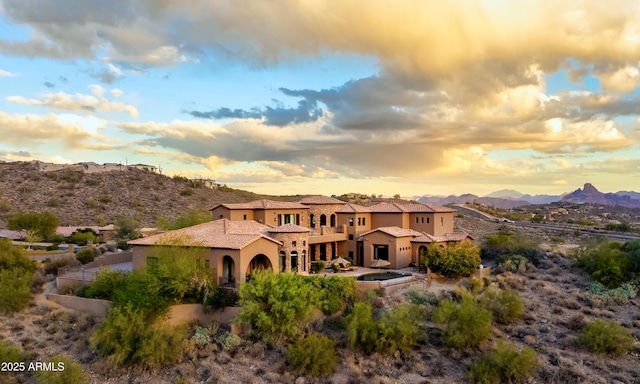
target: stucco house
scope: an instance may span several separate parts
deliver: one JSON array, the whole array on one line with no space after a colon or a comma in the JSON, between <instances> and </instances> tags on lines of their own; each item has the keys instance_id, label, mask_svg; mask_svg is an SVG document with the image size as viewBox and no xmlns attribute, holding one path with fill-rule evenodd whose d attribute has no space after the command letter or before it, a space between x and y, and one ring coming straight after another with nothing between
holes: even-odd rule
<instances>
[{"instance_id":1,"label":"stucco house","mask_svg":"<svg viewBox=\"0 0 640 384\"><path fill-rule=\"evenodd\" d=\"M218 204L210 209L214 221L129 242L133 246L134 268L141 266L151 254L151 245L169 245L172 238L186 236L209 250L203 261L215 270L221 284L236 285L256 268L268 269L279 272L309 273L311 261L328 261L338 256L351 258L355 265L367 267L379 259L390 261L390 268L402 268L419 261L419 256L430 246L447 246L453 243L473 240L469 234L453 231L453 215L455 210L447 207L415 203L408 204L382 203L366 207L324 196L308 196L298 202L286 202L267 200L258 200L246 203Z\"/></svg>"}]
</instances>

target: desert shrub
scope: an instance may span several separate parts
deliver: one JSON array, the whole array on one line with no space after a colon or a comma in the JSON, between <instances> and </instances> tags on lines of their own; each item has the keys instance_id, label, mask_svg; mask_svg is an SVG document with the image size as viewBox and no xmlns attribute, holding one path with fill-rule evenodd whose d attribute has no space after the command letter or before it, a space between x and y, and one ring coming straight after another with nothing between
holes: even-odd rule
<instances>
[{"instance_id":1,"label":"desert shrub","mask_svg":"<svg viewBox=\"0 0 640 384\"><path fill-rule=\"evenodd\" d=\"M137 239L142 237L138 229L139 223L138 221L132 218L118 218L115 223L115 237L118 243L118 248L123 249L128 249L127 241Z\"/></svg>"},{"instance_id":2,"label":"desert shrub","mask_svg":"<svg viewBox=\"0 0 640 384\"><path fill-rule=\"evenodd\" d=\"M192 339L196 345L203 345L208 344L212 335L215 335L219 328L219 323L213 320L210 324L205 327L197 327L194 332Z\"/></svg>"},{"instance_id":3,"label":"desert shrub","mask_svg":"<svg viewBox=\"0 0 640 384\"><path fill-rule=\"evenodd\" d=\"M64 267L69 266L80 265L80 262L72 255L68 255L70 256L66 256L47 261L43 263L44 270L46 274L52 274L57 275L58 269Z\"/></svg>"},{"instance_id":4,"label":"desert shrub","mask_svg":"<svg viewBox=\"0 0 640 384\"><path fill-rule=\"evenodd\" d=\"M9 200L5 197L0 197L0 212L6 212L10 210L11 208L11 204Z\"/></svg>"},{"instance_id":5,"label":"desert shrub","mask_svg":"<svg viewBox=\"0 0 640 384\"><path fill-rule=\"evenodd\" d=\"M6 239L0 239L0 311L9 312L16 312L22 310L29 304L31 297L31 288L33 281L34 265L29 259L24 249L13 247L10 240Z\"/></svg>"},{"instance_id":6,"label":"desert shrub","mask_svg":"<svg viewBox=\"0 0 640 384\"><path fill-rule=\"evenodd\" d=\"M118 239L116 245L117 249L126 250L127 250L131 247L128 244L128 240L122 239L119 240Z\"/></svg>"},{"instance_id":7,"label":"desert shrub","mask_svg":"<svg viewBox=\"0 0 640 384\"><path fill-rule=\"evenodd\" d=\"M225 351L230 351L238 347L242 344L243 340L237 335L233 333L229 332L225 332L217 337L215 340L218 345Z\"/></svg>"},{"instance_id":8,"label":"desert shrub","mask_svg":"<svg viewBox=\"0 0 640 384\"><path fill-rule=\"evenodd\" d=\"M442 332L443 340L446 345L458 348L474 347L478 345L482 342L489 339L491 332L491 326L492 316L490 311L481 307L470 295L464 295L460 304L448 299L440 301L440 302L433 312L433 320L443 326Z\"/></svg>"},{"instance_id":9,"label":"desert shrub","mask_svg":"<svg viewBox=\"0 0 640 384\"><path fill-rule=\"evenodd\" d=\"M315 298L312 302L313 305L321 309L327 315L331 315L337 312L346 304L352 303L356 299L358 288L357 281L352 278L339 277L321 278L306 278L305 281L310 282L318 292L322 293L318 295L314 295L312 299Z\"/></svg>"},{"instance_id":10,"label":"desert shrub","mask_svg":"<svg viewBox=\"0 0 640 384\"><path fill-rule=\"evenodd\" d=\"M618 243L610 242L606 239L590 238L586 243L582 244L577 253L577 264L591 274L592 278L601 283L608 288L617 288L622 283L630 278L630 262L622 246Z\"/></svg>"},{"instance_id":11,"label":"desert shrub","mask_svg":"<svg viewBox=\"0 0 640 384\"><path fill-rule=\"evenodd\" d=\"M373 353L376 349L377 343L379 336L379 328L378 323L372 318L372 308L371 304L364 302L358 302L354 304L351 312L347 317L347 334L349 345L352 349L358 349L368 354Z\"/></svg>"},{"instance_id":12,"label":"desert shrub","mask_svg":"<svg viewBox=\"0 0 640 384\"><path fill-rule=\"evenodd\" d=\"M108 300L112 300L114 296L114 292L125 284L130 272L120 270L110 271L107 266L99 269L95 281L81 288L77 295L83 297Z\"/></svg>"},{"instance_id":13,"label":"desert shrub","mask_svg":"<svg viewBox=\"0 0 640 384\"><path fill-rule=\"evenodd\" d=\"M523 256L517 255L505 255L497 257L497 271L502 272L508 271L516 273L517 272L523 273L530 269L531 264L529 260Z\"/></svg>"},{"instance_id":14,"label":"desert shrub","mask_svg":"<svg viewBox=\"0 0 640 384\"><path fill-rule=\"evenodd\" d=\"M414 304L423 305L435 305L438 303L438 299L433 292L425 292L421 289L414 286L409 289L407 293L409 298L409 301Z\"/></svg>"},{"instance_id":15,"label":"desert shrub","mask_svg":"<svg viewBox=\"0 0 640 384\"><path fill-rule=\"evenodd\" d=\"M69 238L69 242L82 246L86 245L89 240L94 244L98 244L100 241L100 236L91 229L87 228L85 229L80 229L71 234Z\"/></svg>"},{"instance_id":16,"label":"desert shrub","mask_svg":"<svg viewBox=\"0 0 640 384\"><path fill-rule=\"evenodd\" d=\"M491 287L485 291L479 299L480 304L485 308L491 311L496 322L503 324L507 324L512 323L520 319L524 314L524 301L519 298L518 292L510 289L501 290L495 287Z\"/></svg>"},{"instance_id":17,"label":"desert shrub","mask_svg":"<svg viewBox=\"0 0 640 384\"><path fill-rule=\"evenodd\" d=\"M37 380L39 384L80 384L87 383L88 380L83 371L81 365L75 362L69 358L63 355L54 355L47 361L55 366L59 371L38 370L36 374Z\"/></svg>"},{"instance_id":18,"label":"desert shrub","mask_svg":"<svg viewBox=\"0 0 640 384\"><path fill-rule=\"evenodd\" d=\"M205 304L212 307L214 309L221 309L230 306L237 306L239 299L239 297L236 291L223 288L218 286L214 288L212 293L206 299Z\"/></svg>"},{"instance_id":19,"label":"desert shrub","mask_svg":"<svg viewBox=\"0 0 640 384\"><path fill-rule=\"evenodd\" d=\"M265 341L272 342L278 339L287 339L296 338L301 335L300 327L308 317L312 308L310 299L317 293L313 291L312 285L305 282L302 277L294 274L276 274L269 272L258 272L253 275L253 279L240 287L239 292L240 300L239 304L244 307L235 320L252 325L252 332Z\"/></svg>"},{"instance_id":20,"label":"desert shrub","mask_svg":"<svg viewBox=\"0 0 640 384\"><path fill-rule=\"evenodd\" d=\"M7 228L14 230L31 230L36 232L43 236L45 240L51 239L55 234L57 228L60 224L59 218L54 213L47 211L42 212L23 212L10 215L7 218Z\"/></svg>"},{"instance_id":21,"label":"desert shrub","mask_svg":"<svg viewBox=\"0 0 640 384\"><path fill-rule=\"evenodd\" d=\"M488 235L483 242L481 248L481 255L482 259L493 260L499 261L499 258L504 258L511 255L518 255L527 259L528 261L537 266L544 254L540 247L539 240L532 236L528 236L520 234L502 234Z\"/></svg>"},{"instance_id":22,"label":"desert shrub","mask_svg":"<svg viewBox=\"0 0 640 384\"><path fill-rule=\"evenodd\" d=\"M21 351L10 343L1 339L0 340L0 362L17 362L24 361L25 359Z\"/></svg>"},{"instance_id":23,"label":"desert shrub","mask_svg":"<svg viewBox=\"0 0 640 384\"><path fill-rule=\"evenodd\" d=\"M467 275L479 266L481 262L479 248L467 242L463 242L445 248L439 247L430 247L427 252L426 256L421 257L421 264L426 265L434 272L446 277L452 278Z\"/></svg>"},{"instance_id":24,"label":"desert shrub","mask_svg":"<svg viewBox=\"0 0 640 384\"><path fill-rule=\"evenodd\" d=\"M421 311L415 306L405 304L401 304L382 314L379 324L379 329L380 335L376 344L376 351L383 352L392 355L397 351L404 353L408 353L417 343L421 330L417 323L421 317Z\"/></svg>"},{"instance_id":25,"label":"desert shrub","mask_svg":"<svg viewBox=\"0 0 640 384\"><path fill-rule=\"evenodd\" d=\"M188 188L183 189L180 193L181 196L192 196L194 193L193 189L186 187Z\"/></svg>"},{"instance_id":26,"label":"desert shrub","mask_svg":"<svg viewBox=\"0 0 640 384\"><path fill-rule=\"evenodd\" d=\"M469 281L469 291L473 294L477 294L481 292L484 288L485 286L485 282L483 279L475 278L471 278Z\"/></svg>"},{"instance_id":27,"label":"desert shrub","mask_svg":"<svg viewBox=\"0 0 640 384\"><path fill-rule=\"evenodd\" d=\"M133 305L134 308L142 310L151 316L161 313L171 304L171 299L162 293L163 287L161 282L153 275L145 273L141 271L134 271L127 274L127 278L123 280L121 284L114 289L111 298L116 306L122 306Z\"/></svg>"},{"instance_id":28,"label":"desert shrub","mask_svg":"<svg viewBox=\"0 0 640 384\"><path fill-rule=\"evenodd\" d=\"M300 339L290 346L287 351L289 362L293 368L297 370L300 374L314 377L319 376L327 376L333 373L335 366L339 360L335 350L335 343L328 337L315 334L311 334L306 337Z\"/></svg>"},{"instance_id":29,"label":"desert shrub","mask_svg":"<svg viewBox=\"0 0 640 384\"><path fill-rule=\"evenodd\" d=\"M631 332L624 327L614 322L609 322L596 319L593 323L586 325L582 330L579 337L580 342L593 352L598 353L604 353L617 356L625 353L632 349L635 340Z\"/></svg>"},{"instance_id":30,"label":"desert shrub","mask_svg":"<svg viewBox=\"0 0 640 384\"><path fill-rule=\"evenodd\" d=\"M85 183L90 186L96 186L100 184L100 181L98 179L92 178L90 178L86 180Z\"/></svg>"},{"instance_id":31,"label":"desert shrub","mask_svg":"<svg viewBox=\"0 0 640 384\"><path fill-rule=\"evenodd\" d=\"M162 324L158 321L149 322L144 311L129 304L125 306L115 306L109 309L105 320L91 337L92 348L96 348L100 356L107 356L108 362L115 366L128 366L135 365L145 368L153 369L180 362L182 360L183 342L186 336L186 327L173 327Z\"/></svg>"},{"instance_id":32,"label":"desert shrub","mask_svg":"<svg viewBox=\"0 0 640 384\"><path fill-rule=\"evenodd\" d=\"M76 253L76 257L79 262L83 264L86 264L94 260L96 255L95 256L95 251L93 246L86 246L77 251Z\"/></svg>"},{"instance_id":33,"label":"desert shrub","mask_svg":"<svg viewBox=\"0 0 640 384\"><path fill-rule=\"evenodd\" d=\"M537 368L537 364L536 355L533 349L526 347L519 352L510 344L506 344L499 342L497 348L490 351L482 355L479 360L472 365L468 375L476 383L496 384L503 383L524 383L534 374Z\"/></svg>"},{"instance_id":34,"label":"desert shrub","mask_svg":"<svg viewBox=\"0 0 640 384\"><path fill-rule=\"evenodd\" d=\"M322 261L318 261L316 262L311 262L311 268L310 268L312 273L318 273L325 269L325 263Z\"/></svg>"},{"instance_id":35,"label":"desert shrub","mask_svg":"<svg viewBox=\"0 0 640 384\"><path fill-rule=\"evenodd\" d=\"M629 264L629 268L631 272L640 273L640 240L633 240L628 242L623 246L623 250L627 252L627 257Z\"/></svg>"},{"instance_id":36,"label":"desert shrub","mask_svg":"<svg viewBox=\"0 0 640 384\"><path fill-rule=\"evenodd\" d=\"M621 284L619 287L613 289L609 289L601 283L597 281L591 281L587 289L590 292L598 295L610 297L614 298L617 302L625 302L636 297L638 293L638 289L637 286L640 286L640 284L626 283Z\"/></svg>"}]
</instances>

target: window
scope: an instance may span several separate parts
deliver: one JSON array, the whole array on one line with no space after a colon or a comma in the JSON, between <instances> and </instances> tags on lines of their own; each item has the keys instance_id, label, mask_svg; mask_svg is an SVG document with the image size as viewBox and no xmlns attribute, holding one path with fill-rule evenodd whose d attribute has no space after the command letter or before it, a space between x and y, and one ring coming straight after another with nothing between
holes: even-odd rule
<instances>
[{"instance_id":1,"label":"window","mask_svg":"<svg viewBox=\"0 0 640 384\"><path fill-rule=\"evenodd\" d=\"M297 241L292 241L292 246L295 247L297 246Z\"/></svg>"},{"instance_id":2,"label":"window","mask_svg":"<svg viewBox=\"0 0 640 384\"><path fill-rule=\"evenodd\" d=\"M220 214L219 218L223 218L223 216L224 215Z\"/></svg>"},{"instance_id":3,"label":"window","mask_svg":"<svg viewBox=\"0 0 640 384\"><path fill-rule=\"evenodd\" d=\"M424 223L424 217L421 218L421 223Z\"/></svg>"},{"instance_id":4,"label":"window","mask_svg":"<svg viewBox=\"0 0 640 384\"><path fill-rule=\"evenodd\" d=\"M355 226L354 225L354 220L353 218L349 218L348 220L350 228L351 227Z\"/></svg>"},{"instance_id":5,"label":"window","mask_svg":"<svg viewBox=\"0 0 640 384\"><path fill-rule=\"evenodd\" d=\"M439 218L442 220L440 220L441 222L441 226L445 225L444 224L444 222L443 217Z\"/></svg>"},{"instance_id":6,"label":"window","mask_svg":"<svg viewBox=\"0 0 640 384\"><path fill-rule=\"evenodd\" d=\"M353 260L354 253L352 252L354 251L349 251L348 254L349 259Z\"/></svg>"},{"instance_id":7,"label":"window","mask_svg":"<svg viewBox=\"0 0 640 384\"><path fill-rule=\"evenodd\" d=\"M353 234L349 234L348 236L348 240L353 240L354 239L354 235Z\"/></svg>"},{"instance_id":8,"label":"window","mask_svg":"<svg viewBox=\"0 0 640 384\"><path fill-rule=\"evenodd\" d=\"M311 228L316 228L316 221L315 216L316 215L312 214L310 216L310 222Z\"/></svg>"},{"instance_id":9,"label":"window","mask_svg":"<svg viewBox=\"0 0 640 384\"><path fill-rule=\"evenodd\" d=\"M366 225L365 221L366 219L367 218L362 218L362 224L363 226Z\"/></svg>"},{"instance_id":10,"label":"window","mask_svg":"<svg viewBox=\"0 0 640 384\"><path fill-rule=\"evenodd\" d=\"M245 213L243 216L243 220L247 220L247 216Z\"/></svg>"},{"instance_id":11,"label":"window","mask_svg":"<svg viewBox=\"0 0 640 384\"><path fill-rule=\"evenodd\" d=\"M286 270L286 256L285 252L281 251L280 254L280 270L281 272L285 272Z\"/></svg>"},{"instance_id":12,"label":"window","mask_svg":"<svg viewBox=\"0 0 640 384\"><path fill-rule=\"evenodd\" d=\"M417 216L416 218L416 224L420 223L419 222L419 218Z\"/></svg>"},{"instance_id":13,"label":"window","mask_svg":"<svg viewBox=\"0 0 640 384\"><path fill-rule=\"evenodd\" d=\"M427 217L427 224L429 224L429 217Z\"/></svg>"},{"instance_id":14,"label":"window","mask_svg":"<svg viewBox=\"0 0 640 384\"><path fill-rule=\"evenodd\" d=\"M296 272L298 272L298 255L296 251L292 251L294 252L291 252L291 271L295 273Z\"/></svg>"},{"instance_id":15,"label":"window","mask_svg":"<svg viewBox=\"0 0 640 384\"><path fill-rule=\"evenodd\" d=\"M306 240L303 240L303 246L306 246Z\"/></svg>"},{"instance_id":16,"label":"window","mask_svg":"<svg viewBox=\"0 0 640 384\"><path fill-rule=\"evenodd\" d=\"M358 218L358 222L357 225L360 226L361 224L361 218Z\"/></svg>"}]
</instances>

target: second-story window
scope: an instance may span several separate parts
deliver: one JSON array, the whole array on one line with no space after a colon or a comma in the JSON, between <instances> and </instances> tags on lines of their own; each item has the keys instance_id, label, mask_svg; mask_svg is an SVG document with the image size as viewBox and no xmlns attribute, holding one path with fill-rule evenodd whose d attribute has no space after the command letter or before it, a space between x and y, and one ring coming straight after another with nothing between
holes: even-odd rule
<instances>
[{"instance_id":1,"label":"second-story window","mask_svg":"<svg viewBox=\"0 0 640 384\"><path fill-rule=\"evenodd\" d=\"M292 241L292 246L295 247L297 246L297 241Z\"/></svg>"},{"instance_id":2,"label":"second-story window","mask_svg":"<svg viewBox=\"0 0 640 384\"><path fill-rule=\"evenodd\" d=\"M354 223L354 219L353 218L349 218L348 223L349 221L349 226L352 227L353 227Z\"/></svg>"}]
</instances>

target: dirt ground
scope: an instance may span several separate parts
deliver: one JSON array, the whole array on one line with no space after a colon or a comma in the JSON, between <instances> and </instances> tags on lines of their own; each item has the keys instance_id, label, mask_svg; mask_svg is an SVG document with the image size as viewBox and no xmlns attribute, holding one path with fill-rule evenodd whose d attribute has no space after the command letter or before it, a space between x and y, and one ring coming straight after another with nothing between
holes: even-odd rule
<instances>
[{"instance_id":1,"label":"dirt ground","mask_svg":"<svg viewBox=\"0 0 640 384\"><path fill-rule=\"evenodd\" d=\"M188 346L182 363L156 372L143 372L138 370L112 369L90 347L88 339L100 321L83 313L70 311L46 300L44 293L36 296L30 307L20 313L0 316L0 337L34 354L36 360L43 361L54 354L63 353L80 363L92 383L345 383L467 383L467 369L482 352L488 350L499 338L520 347L529 346L536 351L539 364L538 371L530 383L640 383L640 347L636 341L636 350L617 358L590 353L576 341L580 326L597 318L616 321L632 331L636 339L640 339L640 298L622 304L587 292L588 276L572 264L569 247L548 249L547 256L536 270L520 274L507 273L495 274L490 278L502 288L508 287L517 290L526 303L526 312L523 319L511 325L494 325L492 341L473 349L460 351L441 346L426 321L424 336L415 350L405 355L396 354L392 357L376 354L369 356L348 349L345 334L324 329L336 338L340 361L332 377L319 379L301 378L287 366L284 350L249 341L234 350L222 352L213 342L201 348L192 343ZM446 297L459 281L447 280L434 280L428 290ZM406 288L378 300L383 308L409 301ZM28 375L12 377L0 373L0 382L35 382L35 378ZM45 287L45 293L54 289L50 282Z\"/></svg>"}]
</instances>

